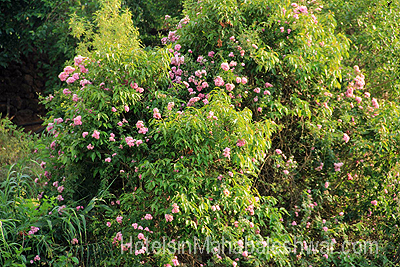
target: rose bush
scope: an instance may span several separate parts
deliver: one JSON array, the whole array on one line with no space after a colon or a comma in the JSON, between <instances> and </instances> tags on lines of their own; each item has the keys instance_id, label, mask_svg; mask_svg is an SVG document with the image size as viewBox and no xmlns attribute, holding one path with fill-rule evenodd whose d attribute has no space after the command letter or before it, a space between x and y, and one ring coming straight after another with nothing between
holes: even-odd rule
<instances>
[{"instance_id":1,"label":"rose bush","mask_svg":"<svg viewBox=\"0 0 400 267\"><path fill-rule=\"evenodd\" d=\"M398 236L398 158L399 106L368 89L362 69L357 66L346 65L343 60L348 56L349 42L345 36L335 33L335 21L332 15L320 15L324 7L318 1L294 3L283 1L206 1L186 1L183 20L162 41L164 48L143 49L131 24L129 13L105 6L96 16L97 28L80 46L87 54L75 57L59 76L64 86L44 101L50 110L47 131L52 140L42 153L46 157L45 174L40 182L47 194L53 194L61 204L70 205L76 201L85 206L93 217L90 221L93 242L113 244L115 257L98 260L102 264L116 265L131 264L175 266L179 263L216 266L264 266L268 264L302 266L315 265L368 266L395 262L396 244ZM206 253L177 253L155 249L148 251L148 245L164 238L177 250L180 241L188 241L193 248L195 236L204 242L209 236L212 242L226 240L224 247L216 246ZM347 253L340 248L347 243L361 240L379 240L378 254ZM312 242L324 242L325 247L311 247ZM247 249L249 244L255 244L256 252ZM114 31L120 25L128 25L122 31ZM276 247L268 250L270 238Z\"/></svg>"}]
</instances>

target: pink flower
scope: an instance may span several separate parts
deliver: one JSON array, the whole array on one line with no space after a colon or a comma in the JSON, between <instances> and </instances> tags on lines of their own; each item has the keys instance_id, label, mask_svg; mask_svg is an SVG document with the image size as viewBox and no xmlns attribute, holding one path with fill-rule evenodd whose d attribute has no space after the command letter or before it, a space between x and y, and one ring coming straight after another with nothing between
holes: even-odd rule
<instances>
[{"instance_id":1,"label":"pink flower","mask_svg":"<svg viewBox=\"0 0 400 267\"><path fill-rule=\"evenodd\" d=\"M124 108L125 112L129 112L130 109L128 105L125 105Z\"/></svg>"},{"instance_id":2,"label":"pink flower","mask_svg":"<svg viewBox=\"0 0 400 267\"><path fill-rule=\"evenodd\" d=\"M69 84L70 84L74 82L76 80L72 77L70 77L65 81Z\"/></svg>"},{"instance_id":3,"label":"pink flower","mask_svg":"<svg viewBox=\"0 0 400 267\"><path fill-rule=\"evenodd\" d=\"M125 140L128 146L131 147L135 145L136 140L131 137L126 137Z\"/></svg>"},{"instance_id":4,"label":"pink flower","mask_svg":"<svg viewBox=\"0 0 400 267\"><path fill-rule=\"evenodd\" d=\"M96 130L95 129L92 135L92 137L96 138L94 139L99 139L100 137L100 132Z\"/></svg>"},{"instance_id":5,"label":"pink flower","mask_svg":"<svg viewBox=\"0 0 400 267\"><path fill-rule=\"evenodd\" d=\"M122 221L123 217L121 216L117 216L116 220L118 223L122 223Z\"/></svg>"},{"instance_id":6,"label":"pink flower","mask_svg":"<svg viewBox=\"0 0 400 267\"><path fill-rule=\"evenodd\" d=\"M146 134L148 130L148 128L144 127L143 127L139 129L138 133Z\"/></svg>"},{"instance_id":7,"label":"pink flower","mask_svg":"<svg viewBox=\"0 0 400 267\"><path fill-rule=\"evenodd\" d=\"M236 77L236 81L237 83L241 83L241 78L240 77Z\"/></svg>"},{"instance_id":8,"label":"pink flower","mask_svg":"<svg viewBox=\"0 0 400 267\"><path fill-rule=\"evenodd\" d=\"M179 213L180 209L179 211L179 206L175 203L171 206L173 206L172 213Z\"/></svg>"},{"instance_id":9,"label":"pink flower","mask_svg":"<svg viewBox=\"0 0 400 267\"><path fill-rule=\"evenodd\" d=\"M115 134L111 133L109 139L110 141L114 142L115 140L114 136L115 138Z\"/></svg>"},{"instance_id":10,"label":"pink flower","mask_svg":"<svg viewBox=\"0 0 400 267\"><path fill-rule=\"evenodd\" d=\"M221 64L221 68L226 71L228 71L230 68L228 63L225 62Z\"/></svg>"},{"instance_id":11,"label":"pink flower","mask_svg":"<svg viewBox=\"0 0 400 267\"><path fill-rule=\"evenodd\" d=\"M137 120L136 127L139 129L144 127L144 122L140 120L138 122Z\"/></svg>"},{"instance_id":12,"label":"pink flower","mask_svg":"<svg viewBox=\"0 0 400 267\"><path fill-rule=\"evenodd\" d=\"M78 239L77 238L73 238L71 242L71 244L74 244L72 245L77 244L78 244Z\"/></svg>"},{"instance_id":13,"label":"pink flower","mask_svg":"<svg viewBox=\"0 0 400 267\"><path fill-rule=\"evenodd\" d=\"M139 233L138 235L138 239L141 240L145 240L144 234L143 233Z\"/></svg>"},{"instance_id":14,"label":"pink flower","mask_svg":"<svg viewBox=\"0 0 400 267\"><path fill-rule=\"evenodd\" d=\"M273 85L267 82L266 81L265 86L266 88L273 87Z\"/></svg>"},{"instance_id":15,"label":"pink flower","mask_svg":"<svg viewBox=\"0 0 400 267\"><path fill-rule=\"evenodd\" d=\"M174 47L176 51L179 51L181 49L181 45L180 44L176 44L175 47Z\"/></svg>"},{"instance_id":16,"label":"pink flower","mask_svg":"<svg viewBox=\"0 0 400 267\"><path fill-rule=\"evenodd\" d=\"M241 82L244 86L248 81L246 77L242 77Z\"/></svg>"},{"instance_id":17,"label":"pink flower","mask_svg":"<svg viewBox=\"0 0 400 267\"><path fill-rule=\"evenodd\" d=\"M242 254L243 257L248 257L248 252L246 251L245 250Z\"/></svg>"},{"instance_id":18,"label":"pink flower","mask_svg":"<svg viewBox=\"0 0 400 267\"><path fill-rule=\"evenodd\" d=\"M326 254L323 255L324 258L328 259L328 255Z\"/></svg>"},{"instance_id":19,"label":"pink flower","mask_svg":"<svg viewBox=\"0 0 400 267\"><path fill-rule=\"evenodd\" d=\"M254 89L255 94L256 93L260 93L261 89L257 87L257 88Z\"/></svg>"},{"instance_id":20,"label":"pink flower","mask_svg":"<svg viewBox=\"0 0 400 267\"><path fill-rule=\"evenodd\" d=\"M325 182L324 187L327 188L329 187L329 182Z\"/></svg>"},{"instance_id":21,"label":"pink flower","mask_svg":"<svg viewBox=\"0 0 400 267\"><path fill-rule=\"evenodd\" d=\"M276 149L275 152L279 155L283 154L281 153L283 152L279 149Z\"/></svg>"},{"instance_id":22,"label":"pink flower","mask_svg":"<svg viewBox=\"0 0 400 267\"><path fill-rule=\"evenodd\" d=\"M371 204L375 206L377 206L378 203L377 200L373 200L372 202L371 200Z\"/></svg>"},{"instance_id":23,"label":"pink flower","mask_svg":"<svg viewBox=\"0 0 400 267\"><path fill-rule=\"evenodd\" d=\"M239 139L237 142L237 146L240 147L244 146L246 142L244 139Z\"/></svg>"},{"instance_id":24,"label":"pink flower","mask_svg":"<svg viewBox=\"0 0 400 267\"><path fill-rule=\"evenodd\" d=\"M174 265L175 266L179 266L179 262L177 258L177 257L176 255L174 259L172 259L173 266Z\"/></svg>"},{"instance_id":25,"label":"pink flower","mask_svg":"<svg viewBox=\"0 0 400 267\"><path fill-rule=\"evenodd\" d=\"M326 233L328 231L328 227L324 226L323 229Z\"/></svg>"},{"instance_id":26,"label":"pink flower","mask_svg":"<svg viewBox=\"0 0 400 267\"><path fill-rule=\"evenodd\" d=\"M374 97L372 100L372 104L374 107L374 108L378 109L379 107L379 105L376 99Z\"/></svg>"},{"instance_id":27,"label":"pink flower","mask_svg":"<svg viewBox=\"0 0 400 267\"><path fill-rule=\"evenodd\" d=\"M75 126L82 125L81 116L80 115L76 117L72 120L74 120L74 124Z\"/></svg>"},{"instance_id":28,"label":"pink flower","mask_svg":"<svg viewBox=\"0 0 400 267\"><path fill-rule=\"evenodd\" d=\"M223 150L223 156L229 159L230 159L230 151L231 149L227 147Z\"/></svg>"},{"instance_id":29,"label":"pink flower","mask_svg":"<svg viewBox=\"0 0 400 267\"><path fill-rule=\"evenodd\" d=\"M84 139L88 134L88 132L83 132L82 135Z\"/></svg>"},{"instance_id":30,"label":"pink flower","mask_svg":"<svg viewBox=\"0 0 400 267\"><path fill-rule=\"evenodd\" d=\"M343 165L343 163L341 162L339 163L334 163L334 164L335 171L339 171L342 169L340 169Z\"/></svg>"},{"instance_id":31,"label":"pink flower","mask_svg":"<svg viewBox=\"0 0 400 267\"><path fill-rule=\"evenodd\" d=\"M289 172L288 170L284 170L283 172L286 176L287 174L288 176Z\"/></svg>"},{"instance_id":32,"label":"pink flower","mask_svg":"<svg viewBox=\"0 0 400 267\"><path fill-rule=\"evenodd\" d=\"M40 259L39 255L37 255L34 257L34 261L40 261Z\"/></svg>"},{"instance_id":33,"label":"pink flower","mask_svg":"<svg viewBox=\"0 0 400 267\"><path fill-rule=\"evenodd\" d=\"M261 113L262 112L262 108L260 106L259 108L258 106L257 111Z\"/></svg>"},{"instance_id":34,"label":"pink flower","mask_svg":"<svg viewBox=\"0 0 400 267\"><path fill-rule=\"evenodd\" d=\"M146 214L144 218L146 220L152 220L153 218L154 217L150 214Z\"/></svg>"},{"instance_id":35,"label":"pink flower","mask_svg":"<svg viewBox=\"0 0 400 267\"><path fill-rule=\"evenodd\" d=\"M64 186L58 186L57 189L58 192L61 193L63 192L64 188Z\"/></svg>"},{"instance_id":36,"label":"pink flower","mask_svg":"<svg viewBox=\"0 0 400 267\"><path fill-rule=\"evenodd\" d=\"M88 150L90 150L94 149L94 146L91 144L90 143L87 147Z\"/></svg>"},{"instance_id":37,"label":"pink flower","mask_svg":"<svg viewBox=\"0 0 400 267\"><path fill-rule=\"evenodd\" d=\"M109 157L105 159L105 162L111 162L111 158Z\"/></svg>"},{"instance_id":38,"label":"pink flower","mask_svg":"<svg viewBox=\"0 0 400 267\"><path fill-rule=\"evenodd\" d=\"M58 78L62 81L65 81L69 76L69 74L65 72L61 72L58 77L60 77Z\"/></svg>"},{"instance_id":39,"label":"pink flower","mask_svg":"<svg viewBox=\"0 0 400 267\"><path fill-rule=\"evenodd\" d=\"M66 89L63 89L63 94L67 95L72 93L71 92L68 88L64 88Z\"/></svg>"},{"instance_id":40,"label":"pink flower","mask_svg":"<svg viewBox=\"0 0 400 267\"><path fill-rule=\"evenodd\" d=\"M167 106L167 109L171 111L175 104L174 102L169 102ZM208 84L207 85L208 87ZM203 87L204 89L204 86Z\"/></svg>"},{"instance_id":41,"label":"pink flower","mask_svg":"<svg viewBox=\"0 0 400 267\"><path fill-rule=\"evenodd\" d=\"M345 132L343 135L343 139L345 142L346 144L350 139L350 138Z\"/></svg>"},{"instance_id":42,"label":"pink flower","mask_svg":"<svg viewBox=\"0 0 400 267\"><path fill-rule=\"evenodd\" d=\"M218 76L214 79L215 85L215 86L219 86L219 87L224 85L224 83L223 79L219 76Z\"/></svg>"},{"instance_id":43,"label":"pink flower","mask_svg":"<svg viewBox=\"0 0 400 267\"><path fill-rule=\"evenodd\" d=\"M293 221L292 224L294 226L298 225L297 224L296 221Z\"/></svg>"},{"instance_id":44,"label":"pink flower","mask_svg":"<svg viewBox=\"0 0 400 267\"><path fill-rule=\"evenodd\" d=\"M116 112L118 110L114 107L113 106L111 110L113 111L111 112Z\"/></svg>"},{"instance_id":45,"label":"pink flower","mask_svg":"<svg viewBox=\"0 0 400 267\"><path fill-rule=\"evenodd\" d=\"M167 222L172 222L173 220L173 216L169 214L165 214L165 218Z\"/></svg>"},{"instance_id":46,"label":"pink flower","mask_svg":"<svg viewBox=\"0 0 400 267\"><path fill-rule=\"evenodd\" d=\"M78 102L79 100L78 95L74 94L73 93L73 98L71 99L75 102Z\"/></svg>"},{"instance_id":47,"label":"pink flower","mask_svg":"<svg viewBox=\"0 0 400 267\"><path fill-rule=\"evenodd\" d=\"M161 119L161 114L160 114L158 109L156 108L154 108L153 111L153 117L157 119Z\"/></svg>"},{"instance_id":48,"label":"pink flower","mask_svg":"<svg viewBox=\"0 0 400 267\"><path fill-rule=\"evenodd\" d=\"M233 84L230 83L226 84L226 90L228 91L232 91L235 87L235 85Z\"/></svg>"}]
</instances>

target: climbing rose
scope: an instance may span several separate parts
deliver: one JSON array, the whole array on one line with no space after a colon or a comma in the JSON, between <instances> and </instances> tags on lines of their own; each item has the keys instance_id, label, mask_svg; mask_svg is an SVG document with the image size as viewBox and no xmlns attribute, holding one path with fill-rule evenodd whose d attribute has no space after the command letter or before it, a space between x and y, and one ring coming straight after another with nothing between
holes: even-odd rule
<instances>
[{"instance_id":1,"label":"climbing rose","mask_svg":"<svg viewBox=\"0 0 400 267\"><path fill-rule=\"evenodd\" d=\"M231 149L227 147L223 150L223 156L229 159L230 157L230 151Z\"/></svg>"},{"instance_id":2,"label":"climbing rose","mask_svg":"<svg viewBox=\"0 0 400 267\"><path fill-rule=\"evenodd\" d=\"M172 222L173 218L173 216L169 214L165 214L165 218L167 222Z\"/></svg>"},{"instance_id":3,"label":"climbing rose","mask_svg":"<svg viewBox=\"0 0 400 267\"><path fill-rule=\"evenodd\" d=\"M228 63L225 62L221 64L221 68L226 71L230 70L228 69L230 68Z\"/></svg>"},{"instance_id":4,"label":"climbing rose","mask_svg":"<svg viewBox=\"0 0 400 267\"><path fill-rule=\"evenodd\" d=\"M96 138L94 139L99 139L100 137L100 132L96 130L95 129L92 135L92 137Z\"/></svg>"},{"instance_id":5,"label":"climbing rose","mask_svg":"<svg viewBox=\"0 0 400 267\"><path fill-rule=\"evenodd\" d=\"M218 76L214 79L215 85L216 86L223 86L224 84L224 83L223 79L219 76Z\"/></svg>"},{"instance_id":6,"label":"climbing rose","mask_svg":"<svg viewBox=\"0 0 400 267\"><path fill-rule=\"evenodd\" d=\"M345 133L344 132L343 139L345 142L346 144L350 139L350 137Z\"/></svg>"},{"instance_id":7,"label":"climbing rose","mask_svg":"<svg viewBox=\"0 0 400 267\"><path fill-rule=\"evenodd\" d=\"M74 124L75 126L80 125L82 125L81 116L76 116L78 117L74 118Z\"/></svg>"}]
</instances>

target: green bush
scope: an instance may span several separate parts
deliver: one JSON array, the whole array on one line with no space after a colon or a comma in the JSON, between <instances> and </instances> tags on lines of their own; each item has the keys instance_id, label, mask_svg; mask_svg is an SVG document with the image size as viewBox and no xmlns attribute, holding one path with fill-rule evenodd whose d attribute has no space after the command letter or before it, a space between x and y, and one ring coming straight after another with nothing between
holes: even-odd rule
<instances>
[{"instance_id":1,"label":"green bush","mask_svg":"<svg viewBox=\"0 0 400 267\"><path fill-rule=\"evenodd\" d=\"M65 187L62 203L87 206L92 215L89 243L113 245L111 258L98 257L98 263L106 265L123 265L168 266L182 264L221 266L264 266L269 265L292 266L395 266L399 232L398 187L399 107L396 102L373 90L360 68L347 60L353 57L349 39L343 34L336 32L336 20L317 1L294 3L281 0L226 1L219 0L185 1L184 17L173 31L163 38L164 48L142 49L129 12L120 9L122 3L116 0L104 4L90 25L78 19L71 24L73 33L82 33L83 38L80 46L86 54L74 57L74 66L67 66L59 76L64 85L44 101L50 110L47 131L52 142L40 152L46 159L46 176L49 184L56 183ZM183 240L193 247L195 236L203 243L210 237L212 242L228 240L223 246L204 252L181 254L163 250L148 251L143 242L153 243L164 238L173 247ZM378 253L355 251L353 244L362 241L378 241ZM42 184L49 197L59 195L54 187ZM262 251L249 251L246 246L252 243ZM277 246L270 251L269 239ZM133 249L135 255L121 252ZM341 249L347 244L352 250ZM119 25L127 26L117 31Z\"/></svg>"}]
</instances>

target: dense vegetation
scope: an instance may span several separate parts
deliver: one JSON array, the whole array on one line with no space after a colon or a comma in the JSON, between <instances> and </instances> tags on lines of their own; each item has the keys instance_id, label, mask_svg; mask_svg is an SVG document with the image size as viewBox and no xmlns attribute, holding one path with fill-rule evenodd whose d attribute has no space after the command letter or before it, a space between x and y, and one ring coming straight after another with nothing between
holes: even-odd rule
<instances>
[{"instance_id":1,"label":"dense vegetation","mask_svg":"<svg viewBox=\"0 0 400 267\"><path fill-rule=\"evenodd\" d=\"M52 94L41 98L49 111L46 121L46 131L40 138L25 136L5 121L1 125L1 142L9 136L16 146L5 146L0 163L9 165L2 170L1 213L1 262L3 266L25 265L86 266L397 266L400 259L399 232L400 215L399 184L400 107L398 103L399 83L399 2L337 1L231 0L184 1L182 13L179 5L172 1L109 1L92 1L90 8L74 2L69 13L61 26L54 25L54 31L62 29L73 43L65 66L51 66L58 79ZM45 6L54 2L37 1Z\"/></svg>"}]
</instances>

